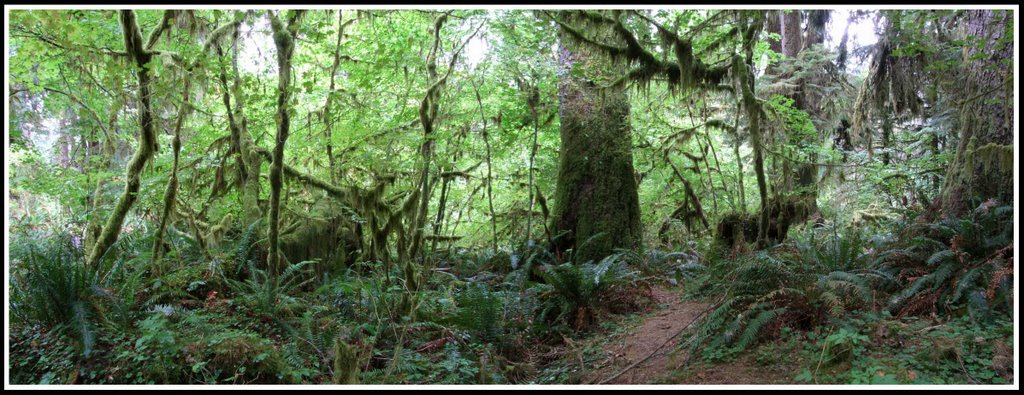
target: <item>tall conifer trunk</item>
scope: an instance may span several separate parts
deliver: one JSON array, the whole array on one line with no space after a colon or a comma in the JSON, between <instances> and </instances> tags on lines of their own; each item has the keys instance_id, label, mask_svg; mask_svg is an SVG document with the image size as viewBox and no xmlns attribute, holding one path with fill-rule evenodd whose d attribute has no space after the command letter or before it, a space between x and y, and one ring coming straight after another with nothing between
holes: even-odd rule
<instances>
[{"instance_id":1,"label":"tall conifer trunk","mask_svg":"<svg viewBox=\"0 0 1024 395\"><path fill-rule=\"evenodd\" d=\"M613 252L617 248L637 248L641 246L642 232L637 185L634 175L628 96L623 88L600 89L593 80L577 75L572 69L591 69L586 65L595 62L603 66L595 68L608 73L600 58L577 45L563 34L559 49L560 78L559 87L561 149L553 217L554 234L570 232L556 240L557 248L563 251L573 247L577 263L598 259Z\"/></svg>"}]
</instances>

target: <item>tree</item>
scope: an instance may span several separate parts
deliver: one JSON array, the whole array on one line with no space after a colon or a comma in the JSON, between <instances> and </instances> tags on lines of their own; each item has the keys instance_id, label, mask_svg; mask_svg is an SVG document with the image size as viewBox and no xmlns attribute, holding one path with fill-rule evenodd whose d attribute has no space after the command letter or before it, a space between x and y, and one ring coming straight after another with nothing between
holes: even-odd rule
<instances>
[{"instance_id":1,"label":"tree","mask_svg":"<svg viewBox=\"0 0 1024 395\"><path fill-rule=\"evenodd\" d=\"M94 267L98 265L108 248L114 244L120 234L125 217L137 199L141 184L141 173L146 164L153 156L157 149L157 142L152 109L149 64L153 54L151 50L163 28L155 29L147 44L143 42L142 34L136 21L135 11L122 9L119 14L127 55L137 69L138 86L137 90L138 114L140 129L139 145L127 168L125 189L114 210L108 218L88 255L87 264Z\"/></svg>"},{"instance_id":2,"label":"tree","mask_svg":"<svg viewBox=\"0 0 1024 395\"><path fill-rule=\"evenodd\" d=\"M947 167L945 180L939 196L931 202L931 208L925 218L962 215L984 200L995 199L1007 203L1012 202L1013 123L1011 114L1013 41L1008 21L1010 13L994 10L973 10L945 14L933 12L911 12L895 10L883 14L886 22L872 56L871 70L860 90L854 110L851 139L856 143L867 145L870 156L873 136L869 123L875 117L883 120L883 143L892 127L891 117L907 114L918 116L925 114L925 105L952 110L957 114L951 128L958 131L953 161ZM922 95L923 87L934 84L935 94ZM953 100L939 100L939 90ZM961 26L953 30L945 29L946 25ZM952 62L942 62L945 56Z\"/></svg>"},{"instance_id":3,"label":"tree","mask_svg":"<svg viewBox=\"0 0 1024 395\"><path fill-rule=\"evenodd\" d=\"M269 241L268 264L271 273L277 273L281 268L279 242L280 212L280 198L283 181L283 172L284 150L289 133L290 126L289 107L292 59L295 47L295 36L298 30L299 22L304 12L299 10L289 12L287 26L275 14L269 12L274 41L277 52L278 74L277 109L276 121L277 125L277 132L273 151L269 177L271 188L269 213L268 217L269 221L268 237Z\"/></svg>"},{"instance_id":4,"label":"tree","mask_svg":"<svg viewBox=\"0 0 1024 395\"><path fill-rule=\"evenodd\" d=\"M786 96L793 100L793 108L821 119L818 98L808 86L814 85L823 86L828 84L828 74L814 71L804 65L809 62L802 57L815 45L824 43L825 27L830 15L828 10L810 10L806 12L806 29L803 28L804 12L797 10L783 13L772 25L781 33L781 48L783 57L790 65L780 77L785 78L794 87L786 92ZM784 160L782 168L785 179L778 197L777 206L790 205L794 207L793 218L778 219L788 221L801 222L817 210L818 178L817 156L812 152L791 166L790 160ZM798 130L786 130L787 142L802 150L816 143L819 133L802 133ZM779 239L784 238L786 234L778 234ZM770 71L774 74L778 72L777 68Z\"/></svg>"},{"instance_id":5,"label":"tree","mask_svg":"<svg viewBox=\"0 0 1024 395\"><path fill-rule=\"evenodd\" d=\"M575 38L563 31L559 46L559 63L562 71L559 83L560 125L561 150L554 207L552 212L554 233L569 232L556 243L561 251L573 247L575 256L581 262L609 255L616 248L637 248L641 246L642 234L637 186L634 174L628 96L622 87L600 88L595 80L610 78L607 69L599 66L600 71L590 76L581 76L578 70L591 68L593 64L606 65L605 55L577 43Z\"/></svg>"},{"instance_id":6,"label":"tree","mask_svg":"<svg viewBox=\"0 0 1024 395\"><path fill-rule=\"evenodd\" d=\"M993 198L1009 204L1013 199L1013 140L1014 130L1012 110L1013 40L1010 20L1012 12L989 10L968 10L963 17L963 36L969 43L964 50L960 71L963 78L962 84L952 91L959 112L956 124L959 131L959 142L953 162L948 168L941 197L933 202L933 209L946 216L964 215L977 201Z\"/></svg>"}]
</instances>

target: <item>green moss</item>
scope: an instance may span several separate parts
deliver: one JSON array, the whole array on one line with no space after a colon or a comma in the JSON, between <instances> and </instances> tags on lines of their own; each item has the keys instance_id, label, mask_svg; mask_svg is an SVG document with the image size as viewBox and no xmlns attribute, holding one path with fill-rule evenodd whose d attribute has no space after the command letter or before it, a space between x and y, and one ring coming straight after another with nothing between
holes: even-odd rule
<instances>
[{"instance_id":1,"label":"green moss","mask_svg":"<svg viewBox=\"0 0 1024 395\"><path fill-rule=\"evenodd\" d=\"M568 230L568 235L559 241L559 249L576 248L575 255L580 263L601 258L613 252L616 248L639 248L642 240L639 203L634 175L628 99L624 89L607 89L600 92L587 81L579 79L565 79L560 85L561 121L560 131L562 145L554 207L552 211L554 234Z\"/></svg>"},{"instance_id":2,"label":"green moss","mask_svg":"<svg viewBox=\"0 0 1024 395\"><path fill-rule=\"evenodd\" d=\"M339 338L335 340L334 350L333 373L334 373L333 382L336 384L359 384L358 373L359 375L359 365L357 355L354 348L346 343L344 340Z\"/></svg>"},{"instance_id":3,"label":"green moss","mask_svg":"<svg viewBox=\"0 0 1024 395\"><path fill-rule=\"evenodd\" d=\"M151 104L150 84L151 80L148 65L151 54L143 50L141 33L137 24L134 10L121 11L120 17L127 51L138 68L138 110L140 126L139 146L127 167L125 188L122 195L99 235L86 263L95 268L110 246L114 244L120 234L125 217L137 199L141 184L141 172L157 150L157 141Z\"/></svg>"}]
</instances>

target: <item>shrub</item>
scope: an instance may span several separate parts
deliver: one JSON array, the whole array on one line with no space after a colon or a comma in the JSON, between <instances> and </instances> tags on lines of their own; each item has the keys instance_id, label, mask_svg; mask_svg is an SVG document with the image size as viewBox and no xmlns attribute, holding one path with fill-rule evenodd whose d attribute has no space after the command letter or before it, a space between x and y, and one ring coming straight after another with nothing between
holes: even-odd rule
<instances>
[{"instance_id":1,"label":"shrub","mask_svg":"<svg viewBox=\"0 0 1024 395\"><path fill-rule=\"evenodd\" d=\"M576 330L584 329L594 322L602 312L610 308L605 303L609 298L609 292L619 286L633 283L637 278L636 273L627 269L620 252L606 257L596 264L592 263L575 264L568 262L557 265L545 264L542 274L545 283L539 286L543 288L540 297L543 304L539 316L540 321L553 321L566 323Z\"/></svg>"},{"instance_id":2,"label":"shrub","mask_svg":"<svg viewBox=\"0 0 1024 395\"><path fill-rule=\"evenodd\" d=\"M38 325L77 337L79 348L86 357L90 354L95 343L96 320L102 301L100 297L105 291L100 285L100 276L98 270L85 266L83 251L74 247L69 238L61 236L34 240L23 240L15 244L23 247L12 250L11 307L12 315L16 322L31 325Z\"/></svg>"},{"instance_id":3,"label":"shrub","mask_svg":"<svg viewBox=\"0 0 1024 395\"><path fill-rule=\"evenodd\" d=\"M932 312L947 315L964 309L977 320L989 321L995 310L1012 311L1013 247L1013 221L1012 206L996 207L991 200L963 218L953 218L910 228L910 233L921 235L893 247L881 255L876 262L878 266L899 280L902 289L890 298L887 309L895 315L912 315L924 312Z\"/></svg>"}]
</instances>

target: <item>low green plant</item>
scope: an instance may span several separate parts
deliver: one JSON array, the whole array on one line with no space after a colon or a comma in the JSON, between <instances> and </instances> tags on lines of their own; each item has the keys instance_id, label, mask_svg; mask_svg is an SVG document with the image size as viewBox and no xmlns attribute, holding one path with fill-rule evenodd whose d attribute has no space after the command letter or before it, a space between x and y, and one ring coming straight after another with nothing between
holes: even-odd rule
<instances>
[{"instance_id":1,"label":"low green plant","mask_svg":"<svg viewBox=\"0 0 1024 395\"><path fill-rule=\"evenodd\" d=\"M608 306L602 304L608 300L607 292L618 286L625 285L637 279L636 272L629 270L623 260L621 252L607 256L597 263L588 262L579 264L568 262L557 265L545 264L542 274L545 283L538 286L542 289L540 297L543 304L538 315L539 321L553 321L566 323L576 330L586 328L596 320L600 312L606 310Z\"/></svg>"},{"instance_id":2,"label":"low green plant","mask_svg":"<svg viewBox=\"0 0 1024 395\"><path fill-rule=\"evenodd\" d=\"M293 316L297 308L301 305L298 299L291 295L293 291L314 280L314 277L306 276L301 270L314 261L304 261L290 265L277 276L271 276L264 270L256 267L250 260L248 269L250 276L244 282L228 278L223 279L229 287L237 300L263 317L274 320L280 323L281 319Z\"/></svg>"},{"instance_id":3,"label":"low green plant","mask_svg":"<svg viewBox=\"0 0 1024 395\"><path fill-rule=\"evenodd\" d=\"M20 241L12 252L13 265L11 271L11 313L17 324L36 325L70 335L77 339L78 348L83 355L89 356L95 344L99 314L102 308L104 290L101 286L101 275L98 269L86 266L82 251L74 246L68 237L56 237Z\"/></svg>"},{"instance_id":4,"label":"low green plant","mask_svg":"<svg viewBox=\"0 0 1024 395\"><path fill-rule=\"evenodd\" d=\"M1008 206L995 206L995 202L987 202L965 217L946 219L910 230L918 236L881 254L877 262L878 266L900 280L901 290L890 298L887 309L895 314L904 315L931 312L947 315L964 310L975 320L990 321L997 310L1007 311L1012 309L1013 208Z\"/></svg>"}]
</instances>

